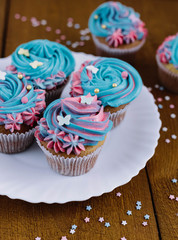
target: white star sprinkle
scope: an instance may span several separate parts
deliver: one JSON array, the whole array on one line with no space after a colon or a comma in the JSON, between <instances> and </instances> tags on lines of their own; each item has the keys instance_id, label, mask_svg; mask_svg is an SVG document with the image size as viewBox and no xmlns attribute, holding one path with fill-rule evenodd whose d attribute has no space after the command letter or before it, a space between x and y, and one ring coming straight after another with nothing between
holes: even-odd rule
<instances>
[{"instance_id":1,"label":"white star sprinkle","mask_svg":"<svg viewBox=\"0 0 178 240\"><path fill-rule=\"evenodd\" d=\"M0 71L0 80L5 80L5 77L7 73L2 71Z\"/></svg>"}]
</instances>

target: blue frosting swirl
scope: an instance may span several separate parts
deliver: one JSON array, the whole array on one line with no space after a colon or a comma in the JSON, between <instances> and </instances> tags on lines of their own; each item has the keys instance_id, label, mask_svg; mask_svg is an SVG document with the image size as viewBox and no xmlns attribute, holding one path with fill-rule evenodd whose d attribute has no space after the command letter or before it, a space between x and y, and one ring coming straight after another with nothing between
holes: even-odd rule
<instances>
[{"instance_id":1,"label":"blue frosting swirl","mask_svg":"<svg viewBox=\"0 0 178 240\"><path fill-rule=\"evenodd\" d=\"M118 2L114 2L110 1L111 2L104 3L99 6L91 15L89 19L89 28L92 34L99 37L106 37L113 34L117 29L121 29L123 34L123 36L128 34L131 31L135 31L138 40L142 40L144 38L145 34L145 33L143 29L144 23L140 20L140 16L138 12L137 14L133 9L122 4ZM104 24L105 28L102 27Z\"/></svg>"},{"instance_id":2,"label":"blue frosting swirl","mask_svg":"<svg viewBox=\"0 0 178 240\"><path fill-rule=\"evenodd\" d=\"M12 55L12 65L16 66L17 71L25 74L25 75L30 77L29 81L32 81L35 87L44 89L51 85L51 88L64 82L65 78L69 76L74 69L75 65L75 61L69 49L66 47L58 43L47 40L35 40L22 44L20 44ZM35 61L42 62L42 65L37 67L38 68L34 68L29 64ZM23 54L19 54L19 51L21 48L29 51L29 57ZM64 74L57 74L62 72ZM38 81L34 80L38 79Z\"/></svg>"}]
</instances>

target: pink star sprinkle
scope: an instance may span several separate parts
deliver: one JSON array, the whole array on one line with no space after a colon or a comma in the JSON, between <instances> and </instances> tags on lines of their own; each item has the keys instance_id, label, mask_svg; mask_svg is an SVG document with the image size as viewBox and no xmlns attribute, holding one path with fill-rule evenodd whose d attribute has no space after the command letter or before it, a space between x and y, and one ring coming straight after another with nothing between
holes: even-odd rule
<instances>
[{"instance_id":1,"label":"pink star sprinkle","mask_svg":"<svg viewBox=\"0 0 178 240\"><path fill-rule=\"evenodd\" d=\"M22 23L23 22L27 21L27 17L26 16L22 16L21 19Z\"/></svg>"},{"instance_id":2,"label":"pink star sprinkle","mask_svg":"<svg viewBox=\"0 0 178 240\"><path fill-rule=\"evenodd\" d=\"M104 220L103 216L102 218L101 216L98 221L101 222L105 221Z\"/></svg>"},{"instance_id":3,"label":"pink star sprinkle","mask_svg":"<svg viewBox=\"0 0 178 240\"><path fill-rule=\"evenodd\" d=\"M14 16L15 19L20 19L20 14L16 13Z\"/></svg>"},{"instance_id":4,"label":"pink star sprinkle","mask_svg":"<svg viewBox=\"0 0 178 240\"><path fill-rule=\"evenodd\" d=\"M56 34L60 34L61 32L61 30L60 29L56 29L55 32Z\"/></svg>"},{"instance_id":5,"label":"pink star sprinkle","mask_svg":"<svg viewBox=\"0 0 178 240\"><path fill-rule=\"evenodd\" d=\"M60 43L60 39L56 39L56 42L59 43Z\"/></svg>"},{"instance_id":6,"label":"pink star sprinkle","mask_svg":"<svg viewBox=\"0 0 178 240\"><path fill-rule=\"evenodd\" d=\"M157 101L160 102L164 99L161 98L157 98Z\"/></svg>"},{"instance_id":7,"label":"pink star sprinkle","mask_svg":"<svg viewBox=\"0 0 178 240\"><path fill-rule=\"evenodd\" d=\"M65 35L61 35L60 39L63 40L67 39L66 38L66 36Z\"/></svg>"},{"instance_id":8,"label":"pink star sprinkle","mask_svg":"<svg viewBox=\"0 0 178 240\"><path fill-rule=\"evenodd\" d=\"M46 29L47 32L50 32L51 31L51 27L49 26L47 26Z\"/></svg>"},{"instance_id":9,"label":"pink star sprinkle","mask_svg":"<svg viewBox=\"0 0 178 240\"><path fill-rule=\"evenodd\" d=\"M175 200L178 201L178 197L177 196Z\"/></svg>"},{"instance_id":10,"label":"pink star sprinkle","mask_svg":"<svg viewBox=\"0 0 178 240\"><path fill-rule=\"evenodd\" d=\"M142 222L142 224L144 227L148 225L148 223L146 222Z\"/></svg>"},{"instance_id":11,"label":"pink star sprinkle","mask_svg":"<svg viewBox=\"0 0 178 240\"><path fill-rule=\"evenodd\" d=\"M175 196L174 195L170 195L169 198L171 200L175 199Z\"/></svg>"},{"instance_id":12,"label":"pink star sprinkle","mask_svg":"<svg viewBox=\"0 0 178 240\"><path fill-rule=\"evenodd\" d=\"M87 223L90 222L90 218L87 217L83 220Z\"/></svg>"},{"instance_id":13,"label":"pink star sprinkle","mask_svg":"<svg viewBox=\"0 0 178 240\"><path fill-rule=\"evenodd\" d=\"M128 240L124 237L122 237L121 240Z\"/></svg>"},{"instance_id":14,"label":"pink star sprinkle","mask_svg":"<svg viewBox=\"0 0 178 240\"><path fill-rule=\"evenodd\" d=\"M67 237L66 236L62 236L61 240L67 240Z\"/></svg>"},{"instance_id":15,"label":"pink star sprinkle","mask_svg":"<svg viewBox=\"0 0 178 240\"><path fill-rule=\"evenodd\" d=\"M168 106L172 109L175 108L175 105L171 104Z\"/></svg>"},{"instance_id":16,"label":"pink star sprinkle","mask_svg":"<svg viewBox=\"0 0 178 240\"><path fill-rule=\"evenodd\" d=\"M69 17L71 18L68 18L69 23L70 22L73 22L73 18Z\"/></svg>"},{"instance_id":17,"label":"pink star sprinkle","mask_svg":"<svg viewBox=\"0 0 178 240\"><path fill-rule=\"evenodd\" d=\"M116 196L119 197L122 195L119 191L117 194L116 192Z\"/></svg>"},{"instance_id":18,"label":"pink star sprinkle","mask_svg":"<svg viewBox=\"0 0 178 240\"><path fill-rule=\"evenodd\" d=\"M41 240L41 237L36 237L35 240Z\"/></svg>"},{"instance_id":19,"label":"pink star sprinkle","mask_svg":"<svg viewBox=\"0 0 178 240\"><path fill-rule=\"evenodd\" d=\"M166 144L167 143L170 143L170 140L169 139L165 139Z\"/></svg>"}]
</instances>

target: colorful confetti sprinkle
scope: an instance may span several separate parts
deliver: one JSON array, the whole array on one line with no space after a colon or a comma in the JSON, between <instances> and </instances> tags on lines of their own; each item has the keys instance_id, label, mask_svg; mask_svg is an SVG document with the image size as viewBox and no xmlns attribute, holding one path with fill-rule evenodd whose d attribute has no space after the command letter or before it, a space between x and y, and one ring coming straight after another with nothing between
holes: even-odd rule
<instances>
[{"instance_id":1,"label":"colorful confetti sprinkle","mask_svg":"<svg viewBox=\"0 0 178 240\"><path fill-rule=\"evenodd\" d=\"M66 38L66 36L65 35L61 35L60 39L63 40L67 39Z\"/></svg>"},{"instance_id":2,"label":"colorful confetti sprinkle","mask_svg":"<svg viewBox=\"0 0 178 240\"><path fill-rule=\"evenodd\" d=\"M110 227L110 223L109 222L105 222L105 227L108 227L106 228Z\"/></svg>"},{"instance_id":3,"label":"colorful confetti sprinkle","mask_svg":"<svg viewBox=\"0 0 178 240\"><path fill-rule=\"evenodd\" d=\"M26 22L27 21L27 17L26 16L22 16L21 19L22 22Z\"/></svg>"},{"instance_id":4,"label":"colorful confetti sprinkle","mask_svg":"<svg viewBox=\"0 0 178 240\"><path fill-rule=\"evenodd\" d=\"M127 215L131 216L132 215L132 211L128 210L127 213Z\"/></svg>"},{"instance_id":5,"label":"colorful confetti sprinkle","mask_svg":"<svg viewBox=\"0 0 178 240\"><path fill-rule=\"evenodd\" d=\"M72 229L74 229L74 231L77 227L78 226L74 224L73 226L72 224Z\"/></svg>"},{"instance_id":6,"label":"colorful confetti sprinkle","mask_svg":"<svg viewBox=\"0 0 178 240\"><path fill-rule=\"evenodd\" d=\"M163 109L163 105L162 104L158 104L158 108L161 109Z\"/></svg>"},{"instance_id":7,"label":"colorful confetti sprinkle","mask_svg":"<svg viewBox=\"0 0 178 240\"><path fill-rule=\"evenodd\" d=\"M161 86L160 85L159 90L163 91L165 89L163 88L165 87Z\"/></svg>"},{"instance_id":8,"label":"colorful confetti sprinkle","mask_svg":"<svg viewBox=\"0 0 178 240\"><path fill-rule=\"evenodd\" d=\"M122 195L119 191L117 194L116 192L116 196L119 197Z\"/></svg>"},{"instance_id":9,"label":"colorful confetti sprinkle","mask_svg":"<svg viewBox=\"0 0 178 240\"><path fill-rule=\"evenodd\" d=\"M172 181L172 183L177 183L177 179L174 178L170 181Z\"/></svg>"},{"instance_id":10,"label":"colorful confetti sprinkle","mask_svg":"<svg viewBox=\"0 0 178 240\"><path fill-rule=\"evenodd\" d=\"M76 23L74 26L75 29L79 29L80 28L80 24Z\"/></svg>"},{"instance_id":11,"label":"colorful confetti sprinkle","mask_svg":"<svg viewBox=\"0 0 178 240\"><path fill-rule=\"evenodd\" d=\"M157 84L154 85L155 88L159 88L159 85Z\"/></svg>"},{"instance_id":12,"label":"colorful confetti sprinkle","mask_svg":"<svg viewBox=\"0 0 178 240\"><path fill-rule=\"evenodd\" d=\"M50 26L47 26L46 29L47 32L50 32L52 30Z\"/></svg>"},{"instance_id":13,"label":"colorful confetti sprinkle","mask_svg":"<svg viewBox=\"0 0 178 240\"><path fill-rule=\"evenodd\" d=\"M61 32L61 30L60 29L56 29L55 32L56 34L60 34Z\"/></svg>"},{"instance_id":14,"label":"colorful confetti sprinkle","mask_svg":"<svg viewBox=\"0 0 178 240\"><path fill-rule=\"evenodd\" d=\"M47 24L47 20L43 19L41 21L41 25L45 25L44 26Z\"/></svg>"},{"instance_id":15,"label":"colorful confetti sprinkle","mask_svg":"<svg viewBox=\"0 0 178 240\"><path fill-rule=\"evenodd\" d=\"M87 223L90 222L90 218L87 217L83 220Z\"/></svg>"},{"instance_id":16,"label":"colorful confetti sprinkle","mask_svg":"<svg viewBox=\"0 0 178 240\"><path fill-rule=\"evenodd\" d=\"M15 19L20 19L21 15L20 17L20 14L16 13L14 16Z\"/></svg>"},{"instance_id":17,"label":"colorful confetti sprinkle","mask_svg":"<svg viewBox=\"0 0 178 240\"><path fill-rule=\"evenodd\" d=\"M158 102L162 102L163 99L161 98L157 98L157 99Z\"/></svg>"},{"instance_id":18,"label":"colorful confetti sprinkle","mask_svg":"<svg viewBox=\"0 0 178 240\"><path fill-rule=\"evenodd\" d=\"M150 216L151 215L146 214L144 217L145 220L149 220Z\"/></svg>"},{"instance_id":19,"label":"colorful confetti sprinkle","mask_svg":"<svg viewBox=\"0 0 178 240\"><path fill-rule=\"evenodd\" d=\"M170 104L169 106L171 109L175 108L175 105L174 104Z\"/></svg>"},{"instance_id":20,"label":"colorful confetti sprinkle","mask_svg":"<svg viewBox=\"0 0 178 240\"><path fill-rule=\"evenodd\" d=\"M146 222L142 222L142 224L144 227L148 225L149 224L145 221Z\"/></svg>"},{"instance_id":21,"label":"colorful confetti sprinkle","mask_svg":"<svg viewBox=\"0 0 178 240\"><path fill-rule=\"evenodd\" d=\"M75 232L74 228L73 230L72 228L70 231L70 234L74 234Z\"/></svg>"},{"instance_id":22,"label":"colorful confetti sprinkle","mask_svg":"<svg viewBox=\"0 0 178 240\"><path fill-rule=\"evenodd\" d=\"M98 221L101 222L105 221L104 220L103 216L102 218L101 216Z\"/></svg>"},{"instance_id":23,"label":"colorful confetti sprinkle","mask_svg":"<svg viewBox=\"0 0 178 240\"><path fill-rule=\"evenodd\" d=\"M71 41L69 39L67 42L66 40L66 45L71 45Z\"/></svg>"},{"instance_id":24,"label":"colorful confetti sprinkle","mask_svg":"<svg viewBox=\"0 0 178 240\"><path fill-rule=\"evenodd\" d=\"M89 204L87 207L86 205L86 210L88 211L92 210L92 208Z\"/></svg>"},{"instance_id":25,"label":"colorful confetti sprinkle","mask_svg":"<svg viewBox=\"0 0 178 240\"><path fill-rule=\"evenodd\" d=\"M174 195L170 195L169 198L171 200L175 199L175 196Z\"/></svg>"},{"instance_id":26,"label":"colorful confetti sprinkle","mask_svg":"<svg viewBox=\"0 0 178 240\"><path fill-rule=\"evenodd\" d=\"M125 226L126 224L127 226L127 221L126 220L122 220L121 224Z\"/></svg>"}]
</instances>

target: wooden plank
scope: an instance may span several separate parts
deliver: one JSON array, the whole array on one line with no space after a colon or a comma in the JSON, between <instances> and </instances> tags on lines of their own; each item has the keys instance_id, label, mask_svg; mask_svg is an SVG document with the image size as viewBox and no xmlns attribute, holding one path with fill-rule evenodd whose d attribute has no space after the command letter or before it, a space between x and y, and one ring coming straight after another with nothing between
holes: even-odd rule
<instances>
[{"instance_id":1,"label":"wooden plank","mask_svg":"<svg viewBox=\"0 0 178 240\"><path fill-rule=\"evenodd\" d=\"M2 57L3 53L2 50L4 46L4 40L6 29L6 22L8 15L8 3L9 1L4 0L0 0L0 52Z\"/></svg>"}]
</instances>

